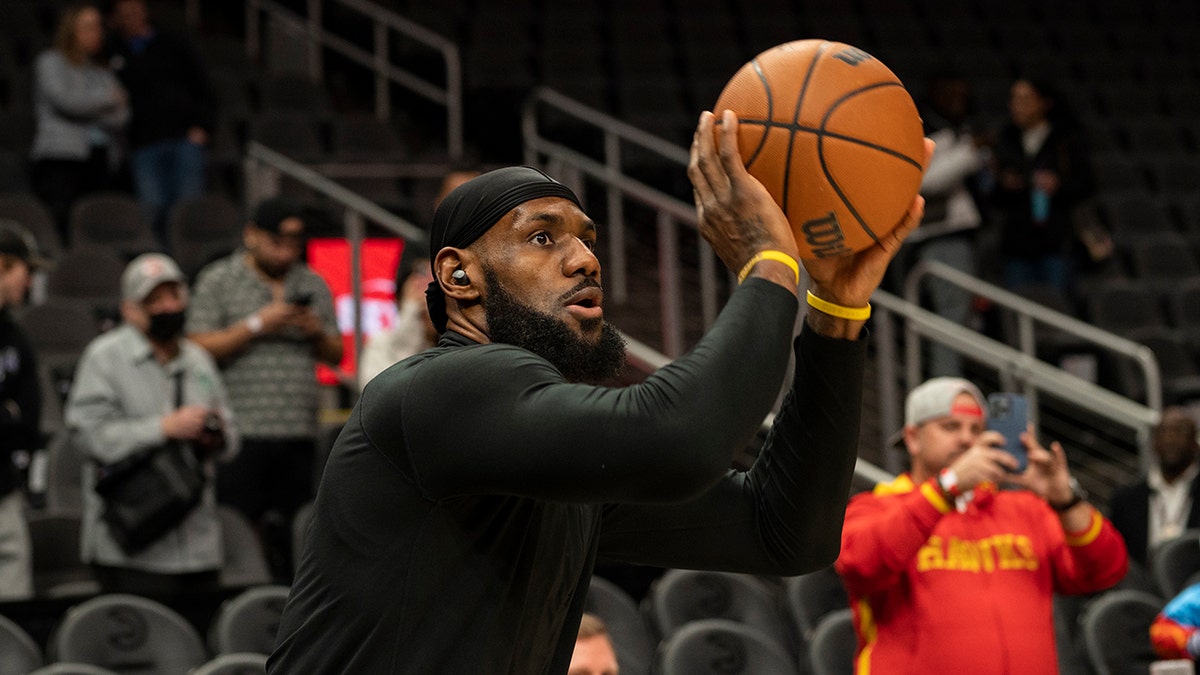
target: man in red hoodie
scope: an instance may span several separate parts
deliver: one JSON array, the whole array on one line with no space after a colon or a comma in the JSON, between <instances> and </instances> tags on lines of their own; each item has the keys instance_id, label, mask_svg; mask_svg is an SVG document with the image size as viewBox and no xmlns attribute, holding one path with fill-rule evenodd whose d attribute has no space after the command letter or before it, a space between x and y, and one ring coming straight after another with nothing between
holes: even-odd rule
<instances>
[{"instance_id":1,"label":"man in red hoodie","mask_svg":"<svg viewBox=\"0 0 1200 675\"><path fill-rule=\"evenodd\" d=\"M1057 673L1051 594L1085 594L1107 589L1123 578L1128 566L1125 544L1113 525L1090 503L1071 475L1060 443L1043 448L1030 430L1020 436L1028 455L1028 470L1015 474L1016 458L1002 450L1004 437L986 429L986 403L978 388L962 378L934 378L914 389L906 399L903 439L913 464L910 472L853 499L848 506L838 568L850 595L858 641L855 667L857 675L930 672L933 668L970 673L1026 675ZM999 490L999 483L1010 483L1024 489Z\"/></svg>"}]
</instances>

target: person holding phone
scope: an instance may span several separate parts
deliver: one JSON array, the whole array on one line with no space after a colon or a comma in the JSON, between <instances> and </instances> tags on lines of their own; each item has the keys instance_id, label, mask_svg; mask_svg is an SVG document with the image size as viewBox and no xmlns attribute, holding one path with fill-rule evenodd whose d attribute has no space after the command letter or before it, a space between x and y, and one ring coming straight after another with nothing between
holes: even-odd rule
<instances>
[{"instance_id":1,"label":"person holding phone","mask_svg":"<svg viewBox=\"0 0 1200 675\"><path fill-rule=\"evenodd\" d=\"M903 442L911 460L911 471L850 500L844 525L841 554L836 564L850 596L858 642L856 670L880 675L944 669L984 674L1052 674L1058 671L1052 605L1052 594L1089 594L1109 588L1122 579L1128 567L1125 543L1115 528L1090 502L1070 473L1062 446L1056 442L1043 448L1029 425L1019 437L1029 466L1018 474L1019 460L1005 450L1005 435L988 427L989 405L978 388L967 380L943 377L928 380L906 396ZM1006 483L1020 489L1000 489Z\"/></svg>"},{"instance_id":2,"label":"person holding phone","mask_svg":"<svg viewBox=\"0 0 1200 675\"><path fill-rule=\"evenodd\" d=\"M244 247L200 270L186 323L187 336L206 349L218 362L245 437L242 451L234 462L221 468L217 483L218 500L237 509L259 528L276 580L291 583L290 523L298 508L313 497L319 387L314 372L315 363L338 364L342 356L342 338L337 326L332 294L323 279L302 260L306 225L304 208L286 199L273 197L259 204L244 231Z\"/></svg>"}]
</instances>

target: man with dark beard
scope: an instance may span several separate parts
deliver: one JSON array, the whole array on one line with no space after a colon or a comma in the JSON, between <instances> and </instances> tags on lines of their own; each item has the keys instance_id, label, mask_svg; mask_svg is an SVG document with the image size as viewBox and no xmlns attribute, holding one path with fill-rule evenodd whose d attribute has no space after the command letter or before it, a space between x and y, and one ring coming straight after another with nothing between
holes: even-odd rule
<instances>
[{"instance_id":1,"label":"man with dark beard","mask_svg":"<svg viewBox=\"0 0 1200 675\"><path fill-rule=\"evenodd\" d=\"M812 280L810 301L833 313L810 311L796 345L796 378L757 464L748 473L729 473L732 455L751 439L781 387L797 312L798 254L787 220L763 186L746 173L736 150L737 118L726 112L717 151L712 113L703 114L696 133L688 172L695 188L700 230L740 283L711 330L690 353L633 386L612 389L589 383L612 375L621 362L620 340L603 319L600 266L593 252L598 232L572 191L535 169L516 167L489 172L457 188L439 205L431 231L430 315L442 335L437 346L388 368L366 386L326 465L304 551L267 669L272 673L567 673L595 560L792 575L829 565L838 554L840 530L856 455L865 346L860 337L868 300L903 238L919 220L919 200L893 234L872 249L851 257L805 262Z\"/></svg>"},{"instance_id":2,"label":"man with dark beard","mask_svg":"<svg viewBox=\"0 0 1200 675\"><path fill-rule=\"evenodd\" d=\"M188 443L211 477L216 456L229 457L237 452L238 437L216 364L208 353L183 337L184 318L189 296L184 276L172 258L151 252L131 260L121 277L123 325L93 340L82 355L64 412L65 421L88 460L83 472L82 558L91 564L102 589L107 592L166 594L217 588L219 571L223 561L221 532L211 480L207 480L201 502L173 528L141 550L125 551L103 517L106 504L93 488L99 466L113 465L138 453L169 443Z\"/></svg>"},{"instance_id":3,"label":"man with dark beard","mask_svg":"<svg viewBox=\"0 0 1200 675\"><path fill-rule=\"evenodd\" d=\"M260 203L244 232L244 248L207 266L199 274L187 321L188 336L210 352L219 364L245 439L242 451L234 462L222 467L218 477L218 500L242 512L262 535L273 574L280 583L291 583L290 524L299 506L312 499L319 387L314 374L315 362L338 364L342 355L342 340L336 324L332 295L324 281L301 260L305 228L303 208L285 199L273 198Z\"/></svg>"}]
</instances>

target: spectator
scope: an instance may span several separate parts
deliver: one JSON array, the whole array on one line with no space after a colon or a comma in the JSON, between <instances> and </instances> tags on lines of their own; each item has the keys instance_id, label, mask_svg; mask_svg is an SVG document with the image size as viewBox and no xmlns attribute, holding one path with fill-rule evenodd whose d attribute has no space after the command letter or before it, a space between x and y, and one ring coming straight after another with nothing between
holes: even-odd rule
<instances>
[{"instance_id":1,"label":"spectator","mask_svg":"<svg viewBox=\"0 0 1200 675\"><path fill-rule=\"evenodd\" d=\"M1041 447L1031 430L1020 437L1028 455L1029 468L1022 474L1010 473L1018 461L1001 449L1004 439L997 431L986 431L985 399L973 383L957 378L933 378L910 392L905 403L904 441L912 462L911 471L852 499L847 510L841 554L836 564L850 595L858 641L857 673L907 673L948 668L982 674L1057 673L1052 594L1089 594L1117 584L1127 570L1127 556L1119 532L1090 504L1071 476L1061 444ZM1001 482L1012 482L1024 490L999 490Z\"/></svg>"},{"instance_id":2,"label":"spectator","mask_svg":"<svg viewBox=\"0 0 1200 675\"><path fill-rule=\"evenodd\" d=\"M337 327L331 291L322 279L301 260L306 225L301 207L275 197L260 203L244 231L244 248L212 263L200 271L186 327L190 337L210 352L220 365L243 436L242 452L218 473L218 500L241 511L259 529L275 575L282 582L290 582L290 523L298 507L312 499L319 390L314 370L317 361L336 365L342 357L342 339Z\"/></svg>"},{"instance_id":3,"label":"spectator","mask_svg":"<svg viewBox=\"0 0 1200 675\"><path fill-rule=\"evenodd\" d=\"M577 638L567 675L618 675L619 669L617 657L606 626L600 618L590 613L584 613L581 619Z\"/></svg>"},{"instance_id":4,"label":"spectator","mask_svg":"<svg viewBox=\"0 0 1200 675\"><path fill-rule=\"evenodd\" d=\"M35 354L29 337L13 317L13 311L21 307L30 288L32 272L45 263L32 236L26 229L11 221L0 221L0 600L16 600L28 598L33 594L31 562L31 540L25 518L19 474L13 461L14 454L20 451L31 452L41 447L40 421L42 401Z\"/></svg>"},{"instance_id":5,"label":"spectator","mask_svg":"<svg viewBox=\"0 0 1200 675\"><path fill-rule=\"evenodd\" d=\"M121 162L121 135L129 117L127 94L113 74L94 61L104 42L100 11L91 4L74 4L63 10L56 32L53 47L41 53L36 59L34 78L34 102L36 126L31 152L33 190L52 212L62 232L64 242L69 241L68 222L70 208L77 198L88 193L117 187L117 169Z\"/></svg>"},{"instance_id":6,"label":"spectator","mask_svg":"<svg viewBox=\"0 0 1200 675\"><path fill-rule=\"evenodd\" d=\"M1145 566L1149 553L1157 544L1182 534L1186 529L1200 527L1200 482L1196 479L1200 470L1200 442L1197 438L1197 424L1184 408L1176 406L1164 409L1159 425L1153 430L1153 450L1156 462L1150 466L1145 476L1136 482L1117 489L1110 498L1110 518L1125 540L1132 559Z\"/></svg>"},{"instance_id":7,"label":"spectator","mask_svg":"<svg viewBox=\"0 0 1200 675\"><path fill-rule=\"evenodd\" d=\"M1152 623L1150 629L1151 643L1156 654L1163 659L1184 659L1195 661L1200 655L1200 583L1194 583L1187 586L1168 602Z\"/></svg>"},{"instance_id":8,"label":"spectator","mask_svg":"<svg viewBox=\"0 0 1200 675\"><path fill-rule=\"evenodd\" d=\"M223 558L222 539L212 478L216 458L236 454L238 444L226 395L214 361L204 350L182 336L188 292L183 274L173 260L163 254L151 253L137 257L126 267L121 280L123 325L96 338L85 350L65 408L65 420L89 461L83 472L82 558L91 564L105 592L168 593L216 587ZM180 524L140 551L127 553L117 542L103 518L104 502L93 489L97 478L94 464L109 465L140 452L171 442L190 443L208 478L201 502Z\"/></svg>"},{"instance_id":9,"label":"spectator","mask_svg":"<svg viewBox=\"0 0 1200 675\"><path fill-rule=\"evenodd\" d=\"M421 243L413 241L405 243L397 269L397 293L398 311L393 326L374 335L366 343L358 367L358 380L360 388L389 366L434 345L437 339L437 333L431 321L425 301L425 291L432 278L429 268L427 248Z\"/></svg>"},{"instance_id":10,"label":"spectator","mask_svg":"<svg viewBox=\"0 0 1200 675\"><path fill-rule=\"evenodd\" d=\"M145 0L115 0L109 22L116 33L110 50L112 67L129 93L131 115L128 132L133 179L139 198L150 211L160 242L168 246L166 224L169 210L176 201L202 195L205 190L207 157L206 146L216 122L217 96L199 54L184 36L152 24Z\"/></svg>"},{"instance_id":11,"label":"spectator","mask_svg":"<svg viewBox=\"0 0 1200 675\"><path fill-rule=\"evenodd\" d=\"M977 275L974 253L974 235L983 220L968 181L982 169L989 154L984 136L973 130L970 124L970 87L962 75L947 72L934 75L930 82L926 105L922 115L927 136L935 141L936 149L922 180L921 193L926 199L925 217L920 227L906 240L913 250L908 254L921 261L938 261L973 276ZM972 294L953 284L935 279L928 282L933 308L940 316L965 325L971 313ZM961 376L961 357L956 351L935 344L931 351L930 371L934 375Z\"/></svg>"},{"instance_id":12,"label":"spectator","mask_svg":"<svg viewBox=\"0 0 1200 675\"><path fill-rule=\"evenodd\" d=\"M1001 254L1004 260L1002 273L1005 286L1012 289L1031 283L1049 284L1070 297L1072 243L1075 239L1071 215L1074 207L1093 193L1094 181L1082 140L1059 95L1047 82L1022 77L1012 85L1009 106L1010 122L1000 131L995 148L996 179L994 200L999 210Z\"/></svg>"}]
</instances>

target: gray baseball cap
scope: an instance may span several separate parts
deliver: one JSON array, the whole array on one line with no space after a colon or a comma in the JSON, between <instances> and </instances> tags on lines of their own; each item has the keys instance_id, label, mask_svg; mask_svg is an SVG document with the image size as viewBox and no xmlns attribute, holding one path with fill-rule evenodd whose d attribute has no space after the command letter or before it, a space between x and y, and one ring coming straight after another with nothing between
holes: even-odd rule
<instances>
[{"instance_id":1,"label":"gray baseball cap","mask_svg":"<svg viewBox=\"0 0 1200 675\"><path fill-rule=\"evenodd\" d=\"M142 302L160 284L171 282L186 284L186 278L173 259L161 253L147 253L139 256L130 262L123 272L121 281L122 297L126 301Z\"/></svg>"},{"instance_id":2,"label":"gray baseball cap","mask_svg":"<svg viewBox=\"0 0 1200 675\"><path fill-rule=\"evenodd\" d=\"M907 396L905 406L905 425L917 425L931 420L950 416L953 412L953 403L960 393L970 394L977 404L982 415L986 418L987 408L985 399L979 388L965 379L950 377L937 377L929 380L914 388Z\"/></svg>"}]
</instances>

